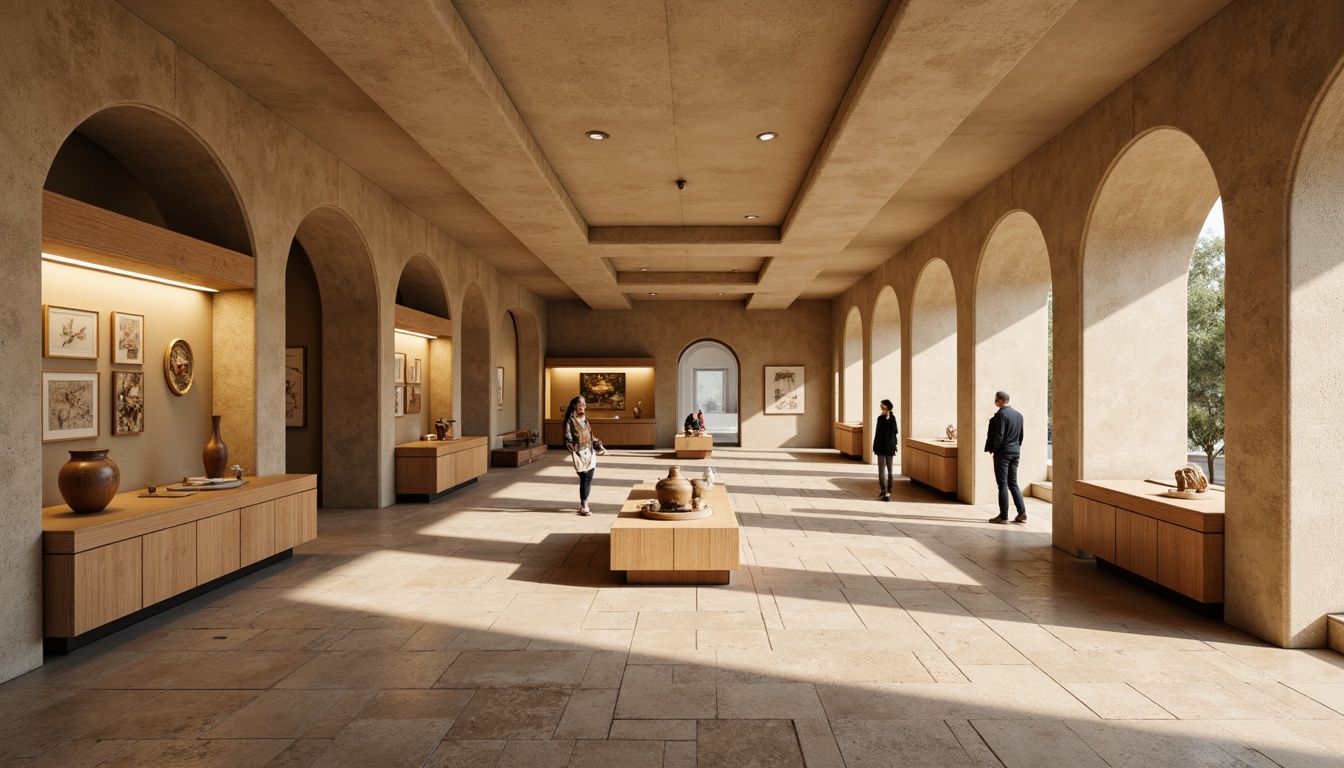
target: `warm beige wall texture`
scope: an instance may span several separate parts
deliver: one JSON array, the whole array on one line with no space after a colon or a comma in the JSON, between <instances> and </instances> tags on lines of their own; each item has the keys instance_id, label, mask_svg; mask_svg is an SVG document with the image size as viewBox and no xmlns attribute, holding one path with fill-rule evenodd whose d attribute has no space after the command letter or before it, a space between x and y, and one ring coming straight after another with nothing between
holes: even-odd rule
<instances>
[{"instance_id":1,"label":"warm beige wall texture","mask_svg":"<svg viewBox=\"0 0 1344 768\"><path fill-rule=\"evenodd\" d=\"M654 357L658 405L648 416L658 419L658 447L670 447L685 414L677 414L677 365L684 348L697 341L710 338L724 343L737 354L741 373L740 403L742 447L756 448L829 447L832 440L831 302L797 301L787 310L746 310L741 305L724 302L673 302L637 301L630 311L595 311L578 302L550 302L548 357ZM806 365L806 411L802 416L763 415L765 365Z\"/></svg>"},{"instance_id":2,"label":"warm beige wall texture","mask_svg":"<svg viewBox=\"0 0 1344 768\"><path fill-rule=\"evenodd\" d=\"M1049 256L1054 294L1054 544L1073 553L1072 482L1106 469L1107 453L1084 439L1087 423L1112 417L1126 403L1095 396L1094 353L1085 318L1106 322L1085 305L1084 268L1086 260L1107 258L1090 236L1108 226L1097 206L1103 185L1144 134L1163 129L1182 132L1202 152L1223 199L1227 249L1227 404L1228 480L1225 613L1227 622L1278 645L1321 646L1325 641L1324 614L1344 609L1344 575L1332 555L1344 547L1344 527L1338 525L1339 497L1322 478L1338 434L1338 409L1323 406L1322 392L1338 393L1338 373L1319 351L1340 334L1340 291L1322 275L1338 273L1337 231L1319 221L1337 221L1344 189L1339 175L1317 176L1311 203L1300 209L1292 193L1302 136L1310 135L1306 129L1315 109L1344 57L1344 4L1326 0L1284 3L1267 0L1238 0L1189 36L834 302L833 318L842 318L851 306L871 307L881 289L892 287L906 312L918 273L933 258L947 260L957 287L959 429L964 433L980 429L975 277L993 227L1011 211L1022 210L1039 222ZM1146 194L1173 207L1171 229L1201 206L1206 214L1212 196L1176 192L1200 165L1157 166ZM1142 351L1122 350L1120 361L1160 378ZM1131 247L1149 252L1171 247L1157 236ZM1300 251L1289 247L1312 220L1319 223L1309 234L1303 231ZM982 456L972 467L976 475L992 470ZM840 323L834 322L831 344L841 344ZM1131 200L1121 210L1138 210L1146 201ZM1182 236L1193 247L1198 227ZM1339 161L1321 160L1308 174ZM1129 279L1133 272L1121 269L1113 279Z\"/></svg>"},{"instance_id":3,"label":"warm beige wall texture","mask_svg":"<svg viewBox=\"0 0 1344 768\"><path fill-rule=\"evenodd\" d=\"M228 361L228 380L216 369L212 409L225 415L226 439L240 457L252 454L259 474L284 472L286 447L284 427L285 271L292 243L304 222L347 221L345 254L309 252L321 286L326 274L359 274L372 295L337 309L357 315L355 327L374 329L354 342L351 359L363 370L381 371L393 348L393 302L401 269L413 254L423 254L440 272L452 311L458 314L467 285L479 286L487 328L497 326L506 309L525 311L533 318L536 338L545 338L545 303L415 215L120 6L108 0L45 0L7 6L0 34L0 160L0 267L6 276L5 299L0 306L0 464L0 608L0 681L41 664L40 511L43 500L43 451L39 438L41 347L41 191L51 163L62 143L88 117L115 105L136 105L136 119L178 123L218 164L245 217L256 265L257 286L253 295L218 298L213 323L214 362ZM354 425L348 434L323 430L339 448L338 466L324 465L324 505L374 507L392 503L395 427L391 413L353 414L327 407L324 426ZM392 383L373 373L366 401L390 402ZM174 172L172 147L154 147L152 153ZM205 435L192 426L189 454L197 457ZM452 377L451 403L461 403L461 379ZM541 344L534 344L532 363L540 381ZM121 138L135 142L133 126ZM341 479L328 488L327 475Z\"/></svg>"}]
</instances>

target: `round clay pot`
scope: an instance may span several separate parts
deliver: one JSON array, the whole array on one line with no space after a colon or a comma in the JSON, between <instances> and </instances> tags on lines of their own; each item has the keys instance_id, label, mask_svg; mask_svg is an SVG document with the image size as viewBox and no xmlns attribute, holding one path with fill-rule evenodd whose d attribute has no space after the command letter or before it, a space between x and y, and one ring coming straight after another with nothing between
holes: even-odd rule
<instances>
[{"instance_id":1,"label":"round clay pot","mask_svg":"<svg viewBox=\"0 0 1344 768\"><path fill-rule=\"evenodd\" d=\"M692 498L697 499L704 498L708 496L709 487L706 481L702 478L692 478L690 482L692 486Z\"/></svg>"},{"instance_id":2,"label":"round clay pot","mask_svg":"<svg viewBox=\"0 0 1344 768\"><path fill-rule=\"evenodd\" d=\"M107 455L110 449L69 450L71 458L60 469L57 480L59 490L63 499L75 513L85 514L99 512L107 506L119 488L120 478L119 468Z\"/></svg>"},{"instance_id":3,"label":"round clay pot","mask_svg":"<svg viewBox=\"0 0 1344 768\"><path fill-rule=\"evenodd\" d=\"M656 484L656 497L662 509L683 508L690 504L692 496L692 487L691 482L681 475L679 466L673 466L670 470L668 476Z\"/></svg>"},{"instance_id":4,"label":"round clay pot","mask_svg":"<svg viewBox=\"0 0 1344 768\"><path fill-rule=\"evenodd\" d=\"M212 418L213 425L211 438L203 449L202 456L206 478L222 478L228 466L229 451L227 446L221 438L220 427L222 417L215 414Z\"/></svg>"}]
</instances>

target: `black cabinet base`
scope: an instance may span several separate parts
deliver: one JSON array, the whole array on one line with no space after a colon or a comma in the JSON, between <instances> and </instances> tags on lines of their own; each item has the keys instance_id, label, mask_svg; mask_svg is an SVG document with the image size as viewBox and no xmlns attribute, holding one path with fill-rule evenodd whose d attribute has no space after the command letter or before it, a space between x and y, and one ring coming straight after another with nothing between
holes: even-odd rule
<instances>
[{"instance_id":1,"label":"black cabinet base","mask_svg":"<svg viewBox=\"0 0 1344 768\"><path fill-rule=\"evenodd\" d=\"M435 494L396 494L395 499L396 503L427 503L435 501L477 482L479 478L471 478L471 479Z\"/></svg>"},{"instance_id":2,"label":"black cabinet base","mask_svg":"<svg viewBox=\"0 0 1344 768\"><path fill-rule=\"evenodd\" d=\"M1158 594L1191 610L1211 618L1221 618L1223 615L1224 603L1203 603L1169 588L1101 558L1095 558L1099 569L1112 573Z\"/></svg>"},{"instance_id":3,"label":"black cabinet base","mask_svg":"<svg viewBox=\"0 0 1344 768\"><path fill-rule=\"evenodd\" d=\"M909 477L911 484L921 487L949 500L957 501L957 491L943 491L921 481Z\"/></svg>"}]
</instances>

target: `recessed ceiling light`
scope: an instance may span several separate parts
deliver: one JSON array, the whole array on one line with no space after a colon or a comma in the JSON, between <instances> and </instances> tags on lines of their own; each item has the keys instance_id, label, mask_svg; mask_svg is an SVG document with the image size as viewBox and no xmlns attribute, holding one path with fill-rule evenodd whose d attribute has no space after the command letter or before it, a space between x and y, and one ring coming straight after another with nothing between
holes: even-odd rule
<instances>
[{"instance_id":1,"label":"recessed ceiling light","mask_svg":"<svg viewBox=\"0 0 1344 768\"><path fill-rule=\"evenodd\" d=\"M777 132L769 131L757 135L756 139L757 138L762 141L769 141L777 138L778 134Z\"/></svg>"},{"instance_id":2,"label":"recessed ceiling light","mask_svg":"<svg viewBox=\"0 0 1344 768\"><path fill-rule=\"evenodd\" d=\"M648 267L646 266L642 266L638 269L640 269L640 271L648 271Z\"/></svg>"},{"instance_id":3,"label":"recessed ceiling light","mask_svg":"<svg viewBox=\"0 0 1344 768\"><path fill-rule=\"evenodd\" d=\"M603 131L591 130L584 133L590 139L599 141L609 139L609 134Z\"/></svg>"},{"instance_id":4,"label":"recessed ceiling light","mask_svg":"<svg viewBox=\"0 0 1344 768\"><path fill-rule=\"evenodd\" d=\"M719 296L723 296L726 294L723 292L717 292L716 295Z\"/></svg>"},{"instance_id":5,"label":"recessed ceiling light","mask_svg":"<svg viewBox=\"0 0 1344 768\"><path fill-rule=\"evenodd\" d=\"M758 219L760 215L751 214L749 215L745 215L744 218L750 220Z\"/></svg>"},{"instance_id":6,"label":"recessed ceiling light","mask_svg":"<svg viewBox=\"0 0 1344 768\"><path fill-rule=\"evenodd\" d=\"M733 273L738 273L740 270L736 268L735 268L730 271Z\"/></svg>"},{"instance_id":7,"label":"recessed ceiling light","mask_svg":"<svg viewBox=\"0 0 1344 768\"><path fill-rule=\"evenodd\" d=\"M651 296L656 296L659 294L656 292L649 292L648 295Z\"/></svg>"}]
</instances>

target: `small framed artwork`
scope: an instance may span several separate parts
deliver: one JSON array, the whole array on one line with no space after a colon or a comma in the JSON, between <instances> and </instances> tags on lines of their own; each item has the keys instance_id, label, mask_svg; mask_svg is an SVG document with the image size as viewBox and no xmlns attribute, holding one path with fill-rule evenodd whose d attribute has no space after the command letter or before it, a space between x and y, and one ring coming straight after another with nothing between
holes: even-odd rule
<instances>
[{"instance_id":1,"label":"small framed artwork","mask_svg":"<svg viewBox=\"0 0 1344 768\"><path fill-rule=\"evenodd\" d=\"M805 411L805 366L797 365L791 366L764 366L765 399L765 415L802 415Z\"/></svg>"},{"instance_id":2,"label":"small framed artwork","mask_svg":"<svg viewBox=\"0 0 1344 768\"><path fill-rule=\"evenodd\" d=\"M99 372L55 371L42 371L42 442L49 442L97 437L100 431L99 396Z\"/></svg>"},{"instance_id":3,"label":"small framed artwork","mask_svg":"<svg viewBox=\"0 0 1344 768\"><path fill-rule=\"evenodd\" d=\"M626 384L626 372L580 373L580 393L586 401L588 410L625 410Z\"/></svg>"},{"instance_id":4,"label":"small framed artwork","mask_svg":"<svg viewBox=\"0 0 1344 768\"><path fill-rule=\"evenodd\" d=\"M504 367L497 367L497 410L503 410L504 406Z\"/></svg>"},{"instance_id":5,"label":"small framed artwork","mask_svg":"<svg viewBox=\"0 0 1344 768\"><path fill-rule=\"evenodd\" d=\"M98 348L97 344L99 313L92 311L43 304L43 357L98 360Z\"/></svg>"},{"instance_id":6,"label":"small framed artwork","mask_svg":"<svg viewBox=\"0 0 1344 768\"><path fill-rule=\"evenodd\" d=\"M129 364L138 365L143 364L144 315L113 311L111 315L112 359L114 364Z\"/></svg>"},{"instance_id":7,"label":"small framed artwork","mask_svg":"<svg viewBox=\"0 0 1344 768\"><path fill-rule=\"evenodd\" d=\"M407 384L412 385L418 385L422 384L421 377L422 360L418 358L411 363L407 376Z\"/></svg>"},{"instance_id":8,"label":"small framed artwork","mask_svg":"<svg viewBox=\"0 0 1344 768\"><path fill-rule=\"evenodd\" d=\"M396 385L393 389L394 394L393 411L394 417L400 417L405 415L405 393L406 387L403 385Z\"/></svg>"},{"instance_id":9,"label":"small framed artwork","mask_svg":"<svg viewBox=\"0 0 1344 768\"><path fill-rule=\"evenodd\" d=\"M190 345L184 339L173 339L166 349L164 358L165 376L170 391L179 396L184 395L188 392L192 384L194 376L194 358Z\"/></svg>"},{"instance_id":10,"label":"small framed artwork","mask_svg":"<svg viewBox=\"0 0 1344 768\"><path fill-rule=\"evenodd\" d=\"M306 428L306 347L287 347L285 351L285 428Z\"/></svg>"},{"instance_id":11,"label":"small framed artwork","mask_svg":"<svg viewBox=\"0 0 1344 768\"><path fill-rule=\"evenodd\" d=\"M405 414L419 414L422 410L421 387L414 385L408 385L406 389L406 405Z\"/></svg>"},{"instance_id":12,"label":"small framed artwork","mask_svg":"<svg viewBox=\"0 0 1344 768\"><path fill-rule=\"evenodd\" d=\"M112 435L140 434L144 432L144 372L113 370L112 375Z\"/></svg>"},{"instance_id":13,"label":"small framed artwork","mask_svg":"<svg viewBox=\"0 0 1344 768\"><path fill-rule=\"evenodd\" d=\"M394 352L393 359L393 380L394 384L406 384L406 353Z\"/></svg>"}]
</instances>

